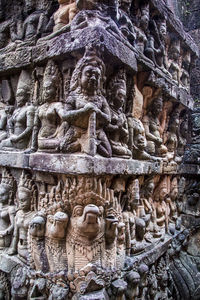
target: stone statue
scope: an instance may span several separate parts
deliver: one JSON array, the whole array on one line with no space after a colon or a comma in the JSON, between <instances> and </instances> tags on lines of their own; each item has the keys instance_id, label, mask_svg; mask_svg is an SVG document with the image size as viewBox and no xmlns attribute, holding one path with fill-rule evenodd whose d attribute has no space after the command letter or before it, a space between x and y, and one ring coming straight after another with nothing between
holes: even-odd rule
<instances>
[{"instance_id":1,"label":"stone statue","mask_svg":"<svg viewBox=\"0 0 200 300\"><path fill-rule=\"evenodd\" d=\"M35 120L35 124L39 130L38 134L38 138L34 137L35 143L39 144L38 145L38 151L57 152L59 151L59 147L64 134L64 130L66 125L63 121L64 111L64 106L62 102L60 102L60 91L59 84L61 80L61 76L59 70L57 66L53 60L49 60L46 66L43 79L42 99L43 105L39 106ZM34 148L37 148L37 145L34 145Z\"/></svg>"},{"instance_id":2,"label":"stone statue","mask_svg":"<svg viewBox=\"0 0 200 300\"><path fill-rule=\"evenodd\" d=\"M159 119L159 114L162 112L163 108L163 101L161 97L160 97L153 99L151 103L148 108L147 114L144 116L143 121L144 127L145 129L145 133L147 141L147 152L151 154L151 155L166 156L167 150L166 146L163 144L163 140L161 136L161 125Z\"/></svg>"},{"instance_id":3,"label":"stone statue","mask_svg":"<svg viewBox=\"0 0 200 300\"><path fill-rule=\"evenodd\" d=\"M36 200L37 202L37 188L33 181L27 173L26 175L23 171L18 186L18 192L19 209L15 217L15 223L14 234L12 242L10 248L8 252L9 255L17 254L22 261L26 262L29 256L28 247L28 234L29 224L31 220L36 213L37 205Z\"/></svg>"},{"instance_id":4,"label":"stone statue","mask_svg":"<svg viewBox=\"0 0 200 300\"><path fill-rule=\"evenodd\" d=\"M190 87L190 77L189 72L190 74L191 59L191 55L190 51L185 51L185 52L182 59L182 66L180 80L183 88L186 89L189 93Z\"/></svg>"},{"instance_id":5,"label":"stone statue","mask_svg":"<svg viewBox=\"0 0 200 300\"><path fill-rule=\"evenodd\" d=\"M168 73L166 69L167 68L166 55L166 36L167 30L166 25L166 21L165 19L161 19L156 22L155 20L151 20L150 25L150 31L147 35L147 42L144 53L155 65L157 67L162 69L162 71L167 72L168 75Z\"/></svg>"},{"instance_id":6,"label":"stone statue","mask_svg":"<svg viewBox=\"0 0 200 300\"><path fill-rule=\"evenodd\" d=\"M9 137L1 141L0 146L1 149L18 150L25 150L29 146L31 138L34 122L35 109L30 103L30 94L31 82L29 74L23 70L20 75L18 82L16 96L17 107L14 111L11 118L7 121L9 130Z\"/></svg>"},{"instance_id":7,"label":"stone statue","mask_svg":"<svg viewBox=\"0 0 200 300\"><path fill-rule=\"evenodd\" d=\"M16 190L16 184L15 180L9 171L5 169L3 169L2 176L2 178L0 186L0 235L0 249L4 249L5 247L9 247L12 239L12 236L14 228L14 221L15 213L14 198Z\"/></svg>"},{"instance_id":8,"label":"stone statue","mask_svg":"<svg viewBox=\"0 0 200 300\"><path fill-rule=\"evenodd\" d=\"M181 162L181 158L179 157L177 153L178 143L179 125L180 121L179 119L179 115L180 113L178 109L174 109L171 115L168 126L168 129L166 133L166 140L165 145L167 148L168 149L167 156L168 161L172 161L176 163L180 163Z\"/></svg>"},{"instance_id":9,"label":"stone statue","mask_svg":"<svg viewBox=\"0 0 200 300\"><path fill-rule=\"evenodd\" d=\"M170 190L169 197L170 201L168 203L170 211L169 216L169 221L173 222L174 224L176 221L178 216L177 213L176 201L178 197L178 182L176 177L173 177L170 183Z\"/></svg>"},{"instance_id":10,"label":"stone statue","mask_svg":"<svg viewBox=\"0 0 200 300\"><path fill-rule=\"evenodd\" d=\"M67 112L64 119L70 124L60 148L64 152L84 152L90 155L95 155L96 151L101 155L107 157L111 157L112 153L111 147L104 129L111 121L110 109L108 105L107 101L103 95L103 85L105 78L105 66L102 60L98 57L95 49L90 46L86 49L84 57L78 62L72 75L70 89L70 93L67 99L65 108Z\"/></svg>"},{"instance_id":11,"label":"stone statue","mask_svg":"<svg viewBox=\"0 0 200 300\"><path fill-rule=\"evenodd\" d=\"M139 295L139 291L140 275L138 272L131 270L133 271L129 271L126 275L126 278L128 285L127 289L125 293L126 297L127 300L137 299L138 295Z\"/></svg>"},{"instance_id":12,"label":"stone statue","mask_svg":"<svg viewBox=\"0 0 200 300\"><path fill-rule=\"evenodd\" d=\"M174 38L173 40L172 38L171 44L169 48L168 54L169 62L169 71L171 75L173 80L179 84L180 82L180 67L179 63L180 57L180 49L181 45L180 44L180 40L176 38Z\"/></svg>"},{"instance_id":13,"label":"stone statue","mask_svg":"<svg viewBox=\"0 0 200 300\"><path fill-rule=\"evenodd\" d=\"M75 16L78 10L76 5L76 1L74 0L58 0L59 5L59 9L54 13L54 19L55 25L53 29L54 32L59 30L66 25L71 23L71 22Z\"/></svg>"},{"instance_id":14,"label":"stone statue","mask_svg":"<svg viewBox=\"0 0 200 300\"><path fill-rule=\"evenodd\" d=\"M147 232L150 232L153 236L154 237L160 237L161 235L157 224L155 207L153 199L153 194L155 186L154 179L151 177L145 180L142 186L141 193L141 200L142 204L144 207L146 215L149 216L149 220L147 224L147 229L146 227Z\"/></svg>"},{"instance_id":15,"label":"stone statue","mask_svg":"<svg viewBox=\"0 0 200 300\"><path fill-rule=\"evenodd\" d=\"M154 264L151 268L147 278L148 282L148 292L147 299L150 300L157 300L158 284L156 276L156 270Z\"/></svg>"},{"instance_id":16,"label":"stone statue","mask_svg":"<svg viewBox=\"0 0 200 300\"><path fill-rule=\"evenodd\" d=\"M140 275L140 276L139 293L138 298L142 300L146 300L147 298L148 286L148 282L147 278L149 270L149 268L145 263L141 263L143 264L140 264L138 268L138 272Z\"/></svg>"},{"instance_id":17,"label":"stone statue","mask_svg":"<svg viewBox=\"0 0 200 300\"><path fill-rule=\"evenodd\" d=\"M69 222L69 226L66 238L66 243L68 262L68 271L74 270L76 271L84 267L89 263L93 263L100 266L114 267L116 264L116 251L117 233L116 229L118 224L117 213L112 204L114 200L114 195L113 191L107 188L105 184L103 186L100 179L86 177L81 179L78 183L70 188L70 195L73 196L73 190L78 192L75 197L70 197L69 201L71 213L71 217Z\"/></svg>"},{"instance_id":18,"label":"stone statue","mask_svg":"<svg viewBox=\"0 0 200 300\"><path fill-rule=\"evenodd\" d=\"M168 196L169 191L168 190L168 185L167 176L164 176L164 178L161 178L160 181L157 186L154 193L154 204L155 208L156 222L160 229L164 229L165 232L168 232L169 214L169 210L166 203L166 200Z\"/></svg>"},{"instance_id":19,"label":"stone statue","mask_svg":"<svg viewBox=\"0 0 200 300\"><path fill-rule=\"evenodd\" d=\"M135 29L136 31L136 44L137 50L138 50L142 53L144 53L145 48L146 50L147 42L147 36L149 24L149 5L142 5L140 9L141 14L139 17L138 15L137 26Z\"/></svg>"},{"instance_id":20,"label":"stone statue","mask_svg":"<svg viewBox=\"0 0 200 300\"><path fill-rule=\"evenodd\" d=\"M187 144L188 132L188 117L187 112L184 111L180 113L180 122L178 138L178 142L177 153L180 158L183 158L184 153L186 144Z\"/></svg>"},{"instance_id":21,"label":"stone statue","mask_svg":"<svg viewBox=\"0 0 200 300\"><path fill-rule=\"evenodd\" d=\"M119 10L118 21L120 29L125 38L133 45L136 38L136 34L135 29L131 20L130 19L129 15L130 13L131 1L129 0L120 0L119 3Z\"/></svg>"},{"instance_id":22,"label":"stone statue","mask_svg":"<svg viewBox=\"0 0 200 300\"><path fill-rule=\"evenodd\" d=\"M109 82L108 92L110 101L109 102L111 113L111 123L107 126L106 131L111 145L112 151L113 156L120 156L125 158L129 158L132 154L127 145L129 136L127 120L124 113L124 109L126 98L126 77L125 70L119 70L118 72Z\"/></svg>"},{"instance_id":23,"label":"stone statue","mask_svg":"<svg viewBox=\"0 0 200 300\"><path fill-rule=\"evenodd\" d=\"M156 160L159 159L151 155L146 152L147 145L147 141L146 139L144 126L140 120L131 116L128 116L128 120L129 136L129 149L133 150L132 151L132 154L134 159L145 160Z\"/></svg>"}]
</instances>

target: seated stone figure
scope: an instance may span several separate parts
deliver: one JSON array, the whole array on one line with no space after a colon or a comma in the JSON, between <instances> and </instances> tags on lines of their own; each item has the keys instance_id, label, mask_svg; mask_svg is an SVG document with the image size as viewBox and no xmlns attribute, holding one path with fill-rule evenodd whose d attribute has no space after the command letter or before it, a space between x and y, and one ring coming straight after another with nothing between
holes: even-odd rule
<instances>
[{"instance_id":1,"label":"seated stone figure","mask_svg":"<svg viewBox=\"0 0 200 300\"><path fill-rule=\"evenodd\" d=\"M20 75L17 87L16 98L17 106L13 113L11 118L6 122L8 123L9 137L1 141L0 145L0 149L19 150L25 150L29 145L32 133L34 121L35 109L31 104L26 105L30 98L30 88L31 88L30 84L31 82L29 74L23 70Z\"/></svg>"},{"instance_id":2,"label":"seated stone figure","mask_svg":"<svg viewBox=\"0 0 200 300\"><path fill-rule=\"evenodd\" d=\"M104 129L111 121L110 109L106 99L103 95L103 85L105 77L105 66L102 60L96 55L94 48L89 47L86 50L84 57L79 60L72 75L70 86L70 93L66 101L65 109L66 113L64 118L68 123L69 127L66 133L60 148L64 152L83 152L92 155L96 155L96 150L101 156L111 157L112 153L111 147Z\"/></svg>"},{"instance_id":3,"label":"seated stone figure","mask_svg":"<svg viewBox=\"0 0 200 300\"><path fill-rule=\"evenodd\" d=\"M143 121L144 127L145 129L145 133L147 141L147 152L152 155L163 156L165 156L167 152L167 147L163 144L163 140L161 136L161 125L159 119L159 114L162 112L163 108L163 101L161 97L152 100L151 104L148 109L147 114L144 116Z\"/></svg>"},{"instance_id":4,"label":"seated stone figure","mask_svg":"<svg viewBox=\"0 0 200 300\"><path fill-rule=\"evenodd\" d=\"M46 66L44 74L43 81L42 99L43 103L38 109L36 115L35 121L35 125L39 130L38 134L38 138L34 137L35 142L37 138L38 150L39 151L54 152L58 151L62 138L64 134L64 128L65 124L63 123L64 109L63 103L59 102L59 91L60 93L59 84L61 77L58 67L53 60L49 60ZM36 149L36 144L32 146Z\"/></svg>"},{"instance_id":5,"label":"seated stone figure","mask_svg":"<svg viewBox=\"0 0 200 300\"><path fill-rule=\"evenodd\" d=\"M106 131L108 135L112 150L113 156L119 156L127 158L131 157L132 154L127 145L129 135L128 130L128 126L126 117L123 111L124 109L126 98L126 77L125 70L119 70L117 74L109 81L108 93L110 97L111 117L111 123L107 127Z\"/></svg>"},{"instance_id":6,"label":"seated stone figure","mask_svg":"<svg viewBox=\"0 0 200 300\"><path fill-rule=\"evenodd\" d=\"M59 6L58 10L56 11L54 15L54 19L55 25L53 29L54 32L60 29L64 26L70 23L78 11L76 5L76 1L74 0L58 0Z\"/></svg>"},{"instance_id":7,"label":"seated stone figure","mask_svg":"<svg viewBox=\"0 0 200 300\"><path fill-rule=\"evenodd\" d=\"M134 159L147 160L154 160L159 159L151 155L146 152L147 144L147 140L146 140L144 127L141 121L131 116L128 117L129 138L129 148L132 152L133 157Z\"/></svg>"}]
</instances>

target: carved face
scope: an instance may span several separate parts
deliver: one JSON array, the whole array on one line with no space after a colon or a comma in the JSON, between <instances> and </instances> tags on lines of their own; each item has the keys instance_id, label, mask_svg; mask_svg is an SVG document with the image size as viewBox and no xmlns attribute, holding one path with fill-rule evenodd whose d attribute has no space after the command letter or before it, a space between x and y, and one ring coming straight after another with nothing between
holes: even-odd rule
<instances>
[{"instance_id":1,"label":"carved face","mask_svg":"<svg viewBox=\"0 0 200 300\"><path fill-rule=\"evenodd\" d=\"M55 100L56 96L56 88L52 83L50 80L46 80L45 82L44 80L43 89L42 98L44 102L48 102L52 100Z\"/></svg>"},{"instance_id":2,"label":"carved face","mask_svg":"<svg viewBox=\"0 0 200 300\"><path fill-rule=\"evenodd\" d=\"M134 143L136 147L140 150L144 150L147 145L147 142L145 137L144 132L138 131L139 132L135 135L134 139Z\"/></svg>"},{"instance_id":3,"label":"carved face","mask_svg":"<svg viewBox=\"0 0 200 300\"><path fill-rule=\"evenodd\" d=\"M150 182L149 182L146 188L146 194L147 196L151 196L153 192L154 188L154 182L152 181Z\"/></svg>"},{"instance_id":4,"label":"carved face","mask_svg":"<svg viewBox=\"0 0 200 300\"><path fill-rule=\"evenodd\" d=\"M43 237L45 233L45 222L44 218L40 216L36 216L30 223L30 234L35 237Z\"/></svg>"},{"instance_id":5,"label":"carved face","mask_svg":"<svg viewBox=\"0 0 200 300\"><path fill-rule=\"evenodd\" d=\"M18 190L18 194L19 204L20 209L24 211L29 211L31 207L31 192L29 190L22 187L21 186Z\"/></svg>"},{"instance_id":6,"label":"carved face","mask_svg":"<svg viewBox=\"0 0 200 300\"><path fill-rule=\"evenodd\" d=\"M81 86L86 92L90 94L94 94L96 90L97 90L100 88L101 72L99 68L91 65L87 65L83 68L81 76Z\"/></svg>"},{"instance_id":7,"label":"carved face","mask_svg":"<svg viewBox=\"0 0 200 300\"><path fill-rule=\"evenodd\" d=\"M76 231L81 236L85 237L89 239L92 239L96 237L100 231L103 223L102 218L102 212L101 208L97 207L98 206L91 204L89 204L84 207L82 205L78 205L74 207L73 212L71 219L71 225L74 231Z\"/></svg>"},{"instance_id":8,"label":"carved face","mask_svg":"<svg viewBox=\"0 0 200 300\"><path fill-rule=\"evenodd\" d=\"M158 98L159 99L155 99L152 103L151 110L153 113L153 114L158 116L162 111L163 107L163 104L162 99Z\"/></svg>"},{"instance_id":9,"label":"carved face","mask_svg":"<svg viewBox=\"0 0 200 300\"><path fill-rule=\"evenodd\" d=\"M7 204L9 199L9 192L10 192L8 187L6 185L2 184L0 186L0 203L5 204Z\"/></svg>"},{"instance_id":10,"label":"carved face","mask_svg":"<svg viewBox=\"0 0 200 300\"><path fill-rule=\"evenodd\" d=\"M148 27L149 21L149 16L146 12L145 14L143 14L140 21L140 25L143 30L146 31Z\"/></svg>"},{"instance_id":11,"label":"carved face","mask_svg":"<svg viewBox=\"0 0 200 300\"><path fill-rule=\"evenodd\" d=\"M167 186L167 185L163 183L160 187L160 195L159 193L160 197L160 200L163 201L166 197L168 193Z\"/></svg>"},{"instance_id":12,"label":"carved face","mask_svg":"<svg viewBox=\"0 0 200 300\"><path fill-rule=\"evenodd\" d=\"M131 1L129 0L121 0L120 3L120 8L126 12L129 12L131 5Z\"/></svg>"},{"instance_id":13,"label":"carved face","mask_svg":"<svg viewBox=\"0 0 200 300\"><path fill-rule=\"evenodd\" d=\"M25 90L26 89L18 88L17 90L16 97L17 107L21 107L21 106L25 105L27 94Z\"/></svg>"},{"instance_id":14,"label":"carved face","mask_svg":"<svg viewBox=\"0 0 200 300\"><path fill-rule=\"evenodd\" d=\"M162 37L165 39L167 34L167 30L166 21L162 21L164 22L161 22L159 27L159 31Z\"/></svg>"},{"instance_id":15,"label":"carved face","mask_svg":"<svg viewBox=\"0 0 200 300\"><path fill-rule=\"evenodd\" d=\"M122 108L126 100L126 91L125 87L121 86L123 87L116 89L115 96L115 102L120 109L121 106Z\"/></svg>"}]
</instances>

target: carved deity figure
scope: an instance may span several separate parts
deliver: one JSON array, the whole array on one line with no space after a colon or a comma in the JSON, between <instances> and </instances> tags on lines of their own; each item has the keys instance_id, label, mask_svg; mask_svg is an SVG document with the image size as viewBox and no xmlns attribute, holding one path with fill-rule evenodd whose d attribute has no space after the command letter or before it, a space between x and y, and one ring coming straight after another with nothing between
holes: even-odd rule
<instances>
[{"instance_id":1,"label":"carved deity figure","mask_svg":"<svg viewBox=\"0 0 200 300\"><path fill-rule=\"evenodd\" d=\"M58 0L59 6L58 10L54 13L54 19L55 25L53 29L54 32L57 31L66 25L71 23L78 10L77 11L76 1L74 0Z\"/></svg>"},{"instance_id":2,"label":"carved deity figure","mask_svg":"<svg viewBox=\"0 0 200 300\"><path fill-rule=\"evenodd\" d=\"M137 23L138 23L136 29L135 27L136 33L136 46L138 50L142 53L144 53L145 48L146 50L147 40L147 33L149 25L149 5L144 5L140 7L141 15L141 16L137 18L139 19Z\"/></svg>"},{"instance_id":3,"label":"carved deity figure","mask_svg":"<svg viewBox=\"0 0 200 300\"><path fill-rule=\"evenodd\" d=\"M183 55L182 63L180 82L181 80L182 87L189 91L190 85L190 74L189 76L190 71L191 59L191 55L190 51L185 51L185 53Z\"/></svg>"},{"instance_id":4,"label":"carved deity figure","mask_svg":"<svg viewBox=\"0 0 200 300\"><path fill-rule=\"evenodd\" d=\"M137 272L132 270L132 271L127 272L126 277L126 278L128 285L127 289L125 293L126 297L127 300L137 299L138 295L139 297L139 292L140 274Z\"/></svg>"},{"instance_id":5,"label":"carved deity figure","mask_svg":"<svg viewBox=\"0 0 200 300\"><path fill-rule=\"evenodd\" d=\"M129 135L128 130L128 126L126 117L124 113L124 109L126 98L126 77L125 70L121 69L109 82L108 93L110 97L110 102L109 102L111 110L111 123L107 126L106 131L111 145L112 151L113 156L119 156L129 158L132 154L127 145Z\"/></svg>"},{"instance_id":6,"label":"carved deity figure","mask_svg":"<svg viewBox=\"0 0 200 300\"><path fill-rule=\"evenodd\" d=\"M141 195L141 201L144 207L146 215L149 215L149 221L147 224L147 232L151 232L153 235L153 237L158 237L161 235L159 229L157 225L155 207L153 199L153 194L155 186L154 180L153 178L150 178L146 179L142 186Z\"/></svg>"},{"instance_id":7,"label":"carved deity figure","mask_svg":"<svg viewBox=\"0 0 200 300\"><path fill-rule=\"evenodd\" d=\"M34 122L35 108L29 104L30 98L30 91L31 85L30 87L31 82L29 74L23 70L20 75L17 87L16 98L17 106L13 113L11 118L8 121L9 137L3 140L0 144L0 148L12 150L25 150L29 145L32 133Z\"/></svg>"},{"instance_id":8,"label":"carved deity figure","mask_svg":"<svg viewBox=\"0 0 200 300\"><path fill-rule=\"evenodd\" d=\"M167 148L168 149L167 156L168 161L173 161L178 163L182 160L181 159L177 154L178 141L179 127L179 122L180 124L179 117L179 110L177 110L175 109L172 113L169 121L167 133L166 131L166 140L165 145Z\"/></svg>"},{"instance_id":9,"label":"carved deity figure","mask_svg":"<svg viewBox=\"0 0 200 300\"><path fill-rule=\"evenodd\" d=\"M179 63L180 57L180 49L181 45L180 44L180 40L176 39L173 39L170 46L168 55L169 59L169 71L171 75L173 80L177 82L179 85L180 81L180 67Z\"/></svg>"},{"instance_id":10,"label":"carved deity figure","mask_svg":"<svg viewBox=\"0 0 200 300\"><path fill-rule=\"evenodd\" d=\"M15 207L13 201L14 196L16 187L15 186L15 181L13 177L9 172L8 170L4 169L2 175L2 180L0 186L0 249L3 249L10 246L11 241L14 228Z\"/></svg>"},{"instance_id":11,"label":"carved deity figure","mask_svg":"<svg viewBox=\"0 0 200 300\"><path fill-rule=\"evenodd\" d=\"M118 220L115 216L115 211L112 207L112 203L114 200L114 196L113 191L105 187L107 186L101 184L101 179L97 180L96 178L83 178L78 183L76 190L78 192L76 197L70 200L70 204L72 212L69 223L69 227L66 239L69 272L72 272L69 270L77 270L82 268L89 263L94 263L103 266L115 266L116 262L116 249L117 233L116 229L118 224ZM115 249L115 255L109 255L109 253L113 253L113 249ZM107 202L107 209L105 203Z\"/></svg>"},{"instance_id":12,"label":"carved deity figure","mask_svg":"<svg viewBox=\"0 0 200 300\"><path fill-rule=\"evenodd\" d=\"M151 268L147 278L148 282L148 292L147 299L150 300L157 300L158 286L158 284L156 274L156 270L154 264Z\"/></svg>"},{"instance_id":13,"label":"carved deity figure","mask_svg":"<svg viewBox=\"0 0 200 300\"><path fill-rule=\"evenodd\" d=\"M176 202L178 195L178 182L176 177L175 177L171 180L170 184L170 188L169 199L168 203L170 211L169 212L169 218L171 222L176 222L178 216L177 215L177 211Z\"/></svg>"},{"instance_id":14,"label":"carved deity figure","mask_svg":"<svg viewBox=\"0 0 200 300\"><path fill-rule=\"evenodd\" d=\"M181 118L179 129L178 141L178 145L177 152L180 158L182 158L184 154L186 143L187 145L188 129L188 116L185 112Z\"/></svg>"},{"instance_id":15,"label":"carved deity figure","mask_svg":"<svg viewBox=\"0 0 200 300\"><path fill-rule=\"evenodd\" d=\"M166 25L166 21L165 19L156 21L152 19L151 24L150 32L147 36L148 38L144 53L155 65L156 66L162 69L163 71L168 73L166 69L167 68L166 63L166 47L165 43L167 30Z\"/></svg>"},{"instance_id":16,"label":"carved deity figure","mask_svg":"<svg viewBox=\"0 0 200 300\"><path fill-rule=\"evenodd\" d=\"M143 125L141 121L138 119L128 115L129 140L129 149L131 149L132 153L134 159L147 160L154 160L158 158L154 157L146 152L147 142L145 134L145 130Z\"/></svg>"},{"instance_id":17,"label":"carved deity figure","mask_svg":"<svg viewBox=\"0 0 200 300\"><path fill-rule=\"evenodd\" d=\"M63 271L67 269L67 261L66 246L66 242L65 242L69 217L64 206L61 188L63 185L62 181L59 181L57 186L52 188L50 192L45 194L45 197L40 199L40 205L39 210L36 216L31 220L30 225L29 231L31 238L30 246L31 250L31 256L36 270L41 270L44 272L50 271L51 272L55 272L58 270Z\"/></svg>"},{"instance_id":18,"label":"carved deity figure","mask_svg":"<svg viewBox=\"0 0 200 300\"><path fill-rule=\"evenodd\" d=\"M66 111L65 120L69 123L69 128L67 131L60 149L64 152L76 152L80 151L95 156L96 152L103 156L111 157L112 153L111 147L104 129L111 121L110 109L108 105L107 101L103 95L103 87L105 72L105 66L103 62L96 54L95 49L90 46L86 49L84 57L78 62L72 75L70 87L70 93L66 101Z\"/></svg>"},{"instance_id":19,"label":"carved deity figure","mask_svg":"<svg viewBox=\"0 0 200 300\"><path fill-rule=\"evenodd\" d=\"M9 255L17 254L22 261L27 262L29 254L28 249L28 234L29 224L31 220L36 213L36 211L37 189L33 181L28 174L26 174L23 172L20 178L18 189L18 193L19 209L15 217L15 223L14 234L11 246L8 252Z\"/></svg>"},{"instance_id":20,"label":"carved deity figure","mask_svg":"<svg viewBox=\"0 0 200 300\"><path fill-rule=\"evenodd\" d=\"M159 116L163 109L163 101L161 97L153 99L149 107L146 115L144 116L143 121L147 142L147 149L149 153L153 155L155 154L159 156L165 156L167 151L167 147L163 144L163 140L161 136L161 125L159 120Z\"/></svg>"},{"instance_id":21,"label":"carved deity figure","mask_svg":"<svg viewBox=\"0 0 200 300\"><path fill-rule=\"evenodd\" d=\"M63 137L65 124L63 121L64 112L63 103L59 102L59 98L60 94L59 84L61 80L61 76L57 66L53 60L49 60L46 66L44 74L43 82L42 99L43 103L38 109L36 118L35 123L39 129L38 136L38 151L54 152L59 151L59 146Z\"/></svg>"},{"instance_id":22,"label":"carved deity figure","mask_svg":"<svg viewBox=\"0 0 200 300\"><path fill-rule=\"evenodd\" d=\"M135 29L131 20L130 21L129 13L130 15L131 0L120 0L119 3L119 10L118 21L120 29L125 38L133 45L136 38L136 34Z\"/></svg>"},{"instance_id":23,"label":"carved deity figure","mask_svg":"<svg viewBox=\"0 0 200 300\"><path fill-rule=\"evenodd\" d=\"M154 202L155 208L156 220L157 224L161 229L164 228L166 232L168 232L169 212L166 202L166 200L168 196L168 186L167 177L166 175L163 179L162 177L156 188L154 194Z\"/></svg>"}]
</instances>

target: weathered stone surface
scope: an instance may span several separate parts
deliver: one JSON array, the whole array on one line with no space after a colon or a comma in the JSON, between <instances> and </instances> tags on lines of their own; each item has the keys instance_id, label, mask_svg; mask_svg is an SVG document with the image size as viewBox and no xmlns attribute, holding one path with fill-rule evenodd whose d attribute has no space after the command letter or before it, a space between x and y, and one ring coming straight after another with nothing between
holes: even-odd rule
<instances>
[{"instance_id":1,"label":"weathered stone surface","mask_svg":"<svg viewBox=\"0 0 200 300\"><path fill-rule=\"evenodd\" d=\"M0 299L100 299L120 300L181 299L199 299L199 217L200 203L199 180L199 109L193 110L193 100L190 90L190 76L198 48L164 1L98 0L61 0L41 1L37 0L13 1L0 1L0 168L1 172L0 193ZM195 78L193 86L199 82Z\"/></svg>"}]
</instances>

